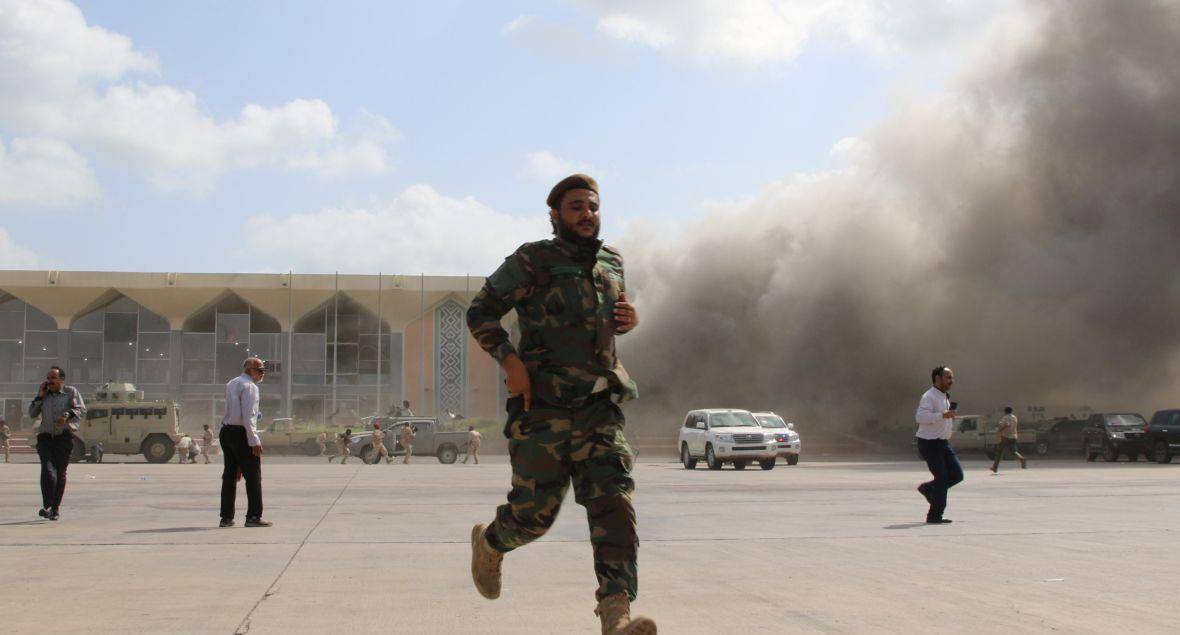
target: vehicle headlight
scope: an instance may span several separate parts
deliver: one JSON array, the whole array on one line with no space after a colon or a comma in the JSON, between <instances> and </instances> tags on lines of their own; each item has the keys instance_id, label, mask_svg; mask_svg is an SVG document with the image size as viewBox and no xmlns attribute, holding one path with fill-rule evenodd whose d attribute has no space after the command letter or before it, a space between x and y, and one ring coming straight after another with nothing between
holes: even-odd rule
<instances>
[{"instance_id":1,"label":"vehicle headlight","mask_svg":"<svg viewBox=\"0 0 1180 635\"><path fill-rule=\"evenodd\" d=\"M717 441L730 442L734 441L732 435L721 434L717 436Z\"/></svg>"},{"instance_id":2,"label":"vehicle headlight","mask_svg":"<svg viewBox=\"0 0 1180 635\"><path fill-rule=\"evenodd\" d=\"M1111 438L1122 438L1124 437L1124 433L1118 432L1111 432L1110 434Z\"/></svg>"},{"instance_id":3,"label":"vehicle headlight","mask_svg":"<svg viewBox=\"0 0 1180 635\"><path fill-rule=\"evenodd\" d=\"M766 433L768 434L764 434L764 441L769 442L775 442L776 440L776 435L772 433Z\"/></svg>"}]
</instances>

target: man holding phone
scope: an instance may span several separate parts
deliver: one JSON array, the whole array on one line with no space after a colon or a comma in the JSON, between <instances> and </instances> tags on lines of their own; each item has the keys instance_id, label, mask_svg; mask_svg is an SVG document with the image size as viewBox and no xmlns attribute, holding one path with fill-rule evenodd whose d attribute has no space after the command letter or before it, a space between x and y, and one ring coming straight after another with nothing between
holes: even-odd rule
<instances>
[{"instance_id":1,"label":"man holding phone","mask_svg":"<svg viewBox=\"0 0 1180 635\"><path fill-rule=\"evenodd\" d=\"M28 414L31 419L41 418L36 433L36 448L41 464L41 487L43 504L38 513L41 517L56 521L59 517L59 510L66 486L68 465L73 448L74 433L78 428L78 422L85 417L86 409L80 393L72 386L64 385L65 373L60 367L52 366L29 407Z\"/></svg>"},{"instance_id":2,"label":"man holding phone","mask_svg":"<svg viewBox=\"0 0 1180 635\"><path fill-rule=\"evenodd\" d=\"M943 517L947 502L947 490L963 480L963 471L956 454L949 444L958 404L949 400L949 390L954 381L953 370L946 366L939 366L932 370L931 376L933 385L921 398L915 416L918 427L916 435L919 454L926 462L933 479L918 486L918 490L930 504L926 519L927 524L948 524L952 521Z\"/></svg>"},{"instance_id":3,"label":"man holding phone","mask_svg":"<svg viewBox=\"0 0 1180 635\"><path fill-rule=\"evenodd\" d=\"M242 374L226 384L226 410L222 422L219 437L224 456L221 497L221 516L220 527L230 527L234 525L236 489L239 476L245 480L248 503L245 527L269 527L273 524L261 518L263 510L261 482L261 466L262 446L256 427L259 417L260 392L257 384L261 383L266 373L263 361L254 356L245 360Z\"/></svg>"}]
</instances>

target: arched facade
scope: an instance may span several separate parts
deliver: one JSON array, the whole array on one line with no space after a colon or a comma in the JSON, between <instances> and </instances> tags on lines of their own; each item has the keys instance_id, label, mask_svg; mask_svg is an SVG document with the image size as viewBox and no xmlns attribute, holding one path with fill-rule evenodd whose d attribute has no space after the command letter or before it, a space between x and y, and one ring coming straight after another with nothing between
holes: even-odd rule
<instances>
[{"instance_id":1,"label":"arched facade","mask_svg":"<svg viewBox=\"0 0 1180 635\"><path fill-rule=\"evenodd\" d=\"M466 333L466 306L484 280L465 277L257 274L197 274L0 271L0 403L9 422L19 424L28 401L51 364L66 368L68 381L87 395L107 380L135 382L150 398L168 398L180 402L184 429L197 430L204 423L217 423L224 408L224 383L241 372L241 362L251 354L267 361L269 372L262 388L264 421L290 415L301 421L355 425L360 417L383 413L400 400L409 400L417 414L499 418L503 401L499 368Z\"/></svg>"}]
</instances>

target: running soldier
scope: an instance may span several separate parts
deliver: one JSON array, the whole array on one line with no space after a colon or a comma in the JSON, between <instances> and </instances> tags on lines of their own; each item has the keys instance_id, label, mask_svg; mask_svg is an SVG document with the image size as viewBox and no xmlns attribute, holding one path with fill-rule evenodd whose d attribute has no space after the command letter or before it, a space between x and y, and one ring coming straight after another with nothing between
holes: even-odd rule
<instances>
[{"instance_id":1,"label":"running soldier","mask_svg":"<svg viewBox=\"0 0 1180 635\"><path fill-rule=\"evenodd\" d=\"M637 396L637 389L616 356L615 337L636 328L639 316L626 298L622 255L599 240L600 220L598 185L590 176L576 174L560 181L546 199L555 238L523 245L494 272L472 303L466 318L473 337L505 370L512 409L521 411L506 427L513 478L507 503L499 507L491 525L477 524L472 529L472 575L477 590L488 599L500 597L502 555L542 536L552 526L572 481L576 502L586 507L598 581L596 611L605 634L655 634L657 625L647 617L630 618L630 605L638 591L637 555L638 541L631 472L634 455L622 432L626 421L618 404ZM513 346L500 318L515 308L521 332L519 347Z\"/></svg>"},{"instance_id":2,"label":"running soldier","mask_svg":"<svg viewBox=\"0 0 1180 635\"><path fill-rule=\"evenodd\" d=\"M383 456L388 464L392 464L392 460L384 442L385 434L380 428L380 424L374 421L371 442L371 449L370 454L372 458L370 464L378 464Z\"/></svg>"}]
</instances>

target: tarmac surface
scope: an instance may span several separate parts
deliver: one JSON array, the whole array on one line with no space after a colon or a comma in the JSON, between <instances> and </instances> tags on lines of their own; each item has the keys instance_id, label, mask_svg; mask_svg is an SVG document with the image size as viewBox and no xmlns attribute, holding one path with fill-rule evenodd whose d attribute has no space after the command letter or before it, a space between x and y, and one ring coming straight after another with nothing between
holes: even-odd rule
<instances>
[{"instance_id":1,"label":"tarmac surface","mask_svg":"<svg viewBox=\"0 0 1180 635\"><path fill-rule=\"evenodd\" d=\"M1023 471L1008 461L994 477L982 461L966 461L967 480L951 492L947 526L924 525L924 503L914 487L928 475L918 461L883 463L804 462L794 467L686 471L670 459L650 459L637 465L641 592L634 609L657 619L661 633L1176 632L1175 600L1180 560L1180 465L1036 461ZM60 522L39 520L38 467L23 456L20 463L0 464L0 632L315 633L338 632L473 633L596 633L593 565L584 512L571 500L546 538L506 556L503 597L493 603L476 595L469 577L469 528L489 519L509 488L509 469L503 457L490 457L481 465L442 465L430 457L405 465L326 464L323 459L268 457L264 463L264 501L273 529L241 528L216 528L220 465L150 465L139 462L73 465Z\"/></svg>"}]
</instances>

